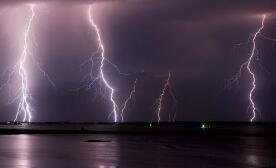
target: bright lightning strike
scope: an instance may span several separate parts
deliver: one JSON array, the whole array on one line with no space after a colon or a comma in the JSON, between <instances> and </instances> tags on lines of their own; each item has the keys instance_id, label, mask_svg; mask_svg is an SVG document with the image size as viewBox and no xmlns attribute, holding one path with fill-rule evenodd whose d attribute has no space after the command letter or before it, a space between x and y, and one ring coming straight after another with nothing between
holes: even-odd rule
<instances>
[{"instance_id":1,"label":"bright lightning strike","mask_svg":"<svg viewBox=\"0 0 276 168\"><path fill-rule=\"evenodd\" d=\"M252 49L248 62L247 66L246 66L249 73L251 74L252 78L252 87L249 94L249 98L251 105L250 105L252 109L252 113L253 115L250 120L251 122L254 121L254 120L256 116L256 107L255 103L253 99L253 94L256 88L256 80L255 75L251 68L251 63L256 51L256 39L257 37L261 32L264 27L264 23L266 18L266 15L263 15L262 19L262 23L260 28L258 30L254 35L252 41L253 45Z\"/></svg>"},{"instance_id":2,"label":"bright lightning strike","mask_svg":"<svg viewBox=\"0 0 276 168\"><path fill-rule=\"evenodd\" d=\"M156 111L157 115L158 121L159 123L161 119L160 113L162 109L163 104L162 106L164 96L167 89L168 89L170 82L171 74L169 71L168 76L164 85L161 91L161 93L158 98L157 101L158 106L157 107Z\"/></svg>"},{"instance_id":3,"label":"bright lightning strike","mask_svg":"<svg viewBox=\"0 0 276 168\"><path fill-rule=\"evenodd\" d=\"M24 47L22 53L20 57L19 64L19 70L18 72L20 76L21 80L21 96L22 96L20 101L19 104L15 119L13 120L16 121L17 119L19 114L22 113L24 114L23 122L25 122L26 118L28 118L28 122L30 122L32 117L31 112L31 107L29 102L31 98L31 96L28 91L28 78L27 71L25 66L28 56L28 44L29 36L31 28L32 23L35 16L35 10L34 12L35 5L31 5L30 8L31 15L30 15L27 27L24 33Z\"/></svg>"},{"instance_id":4,"label":"bright lightning strike","mask_svg":"<svg viewBox=\"0 0 276 168\"><path fill-rule=\"evenodd\" d=\"M4 84L0 86L0 90L4 88L4 87L8 87L12 79L15 74L18 74L20 78L20 93L12 99L9 103L12 103L19 99L19 102L16 115L15 114L14 122L18 120L19 115L23 115L22 121L24 122L26 121L31 122L32 116L31 111L32 113L31 100L32 98L30 93L29 92L29 85L28 72L26 68L26 64L30 56L39 70L54 88L55 86L54 82L50 79L49 75L44 71L39 63L31 55L29 50L31 30L33 21L35 17L36 12L35 14L36 5L32 4L30 5L29 6L29 10L30 14L28 19L26 28L24 31L23 49L20 56L19 61L10 69L4 72L4 74L8 74L7 80Z\"/></svg>"},{"instance_id":5,"label":"bright lightning strike","mask_svg":"<svg viewBox=\"0 0 276 168\"><path fill-rule=\"evenodd\" d=\"M264 24L264 23L266 19L266 15L263 15L262 18L261 25L258 29L252 36L252 41L251 39L252 47L252 48L248 59L241 65L239 70L235 77L229 82L232 83L233 83L238 81L242 74L242 71L245 67L252 79L251 86L252 84L249 94L249 103L250 101L249 109L251 109L252 116L250 119L251 123L252 122L255 120L256 116L256 110L257 110L255 102L253 97L255 89L256 89L256 76L251 67L252 67L252 62L257 52L256 45L256 39L260 36L263 29L265 25Z\"/></svg>"},{"instance_id":6,"label":"bright lightning strike","mask_svg":"<svg viewBox=\"0 0 276 168\"><path fill-rule=\"evenodd\" d=\"M124 113L130 100L134 97L136 90L136 85L138 80L137 77L135 81L134 81L132 89L129 95L125 101L124 100L123 106L121 112L121 121L124 122Z\"/></svg>"},{"instance_id":7,"label":"bright lightning strike","mask_svg":"<svg viewBox=\"0 0 276 168\"><path fill-rule=\"evenodd\" d=\"M114 94L115 90L111 85L107 79L106 79L104 71L104 67L106 62L109 63L111 63L106 59L105 54L105 50L104 45L101 38L100 30L96 24L93 19L92 12L93 14L92 6L93 5L89 6L88 13L89 17L89 21L91 25L95 30L97 35L98 47L98 48L100 51L100 74L98 78L96 78L96 81L99 77L99 80L100 78L106 87L110 92L110 100L112 104L113 108L111 114L113 114L114 118L114 122L117 122L117 105L114 98ZM92 61L93 63L93 60L89 60ZM114 66L113 63L112 65ZM95 81L94 79L93 81Z\"/></svg>"}]
</instances>

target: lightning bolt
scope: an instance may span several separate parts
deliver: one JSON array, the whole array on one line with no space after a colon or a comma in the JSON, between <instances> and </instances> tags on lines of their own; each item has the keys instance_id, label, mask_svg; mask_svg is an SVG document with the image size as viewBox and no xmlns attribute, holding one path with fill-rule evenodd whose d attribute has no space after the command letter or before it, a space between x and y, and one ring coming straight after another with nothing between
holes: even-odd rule
<instances>
[{"instance_id":1,"label":"lightning bolt","mask_svg":"<svg viewBox=\"0 0 276 168\"><path fill-rule=\"evenodd\" d=\"M92 14L93 14L92 5L90 5L88 11L89 21L91 26L96 32L98 44L98 50L96 53L99 51L100 53L100 61L99 76L90 82L89 86L93 85L94 84L96 80L100 79L108 90L109 90L110 94L110 101L112 104L112 108L113 106L112 112L109 114L113 114L114 118L114 122L117 122L117 105L114 97L115 89L114 89L106 78L105 76L104 69L105 63L107 63L111 64L119 71L117 67L108 60L106 59L105 54L105 50L103 42L101 37L100 30L95 22L94 22ZM93 63L93 56L95 55L94 53L91 57L90 62ZM90 73L90 77L94 76L93 75L92 70Z\"/></svg>"},{"instance_id":2,"label":"lightning bolt","mask_svg":"<svg viewBox=\"0 0 276 168\"><path fill-rule=\"evenodd\" d=\"M156 111L158 120L159 123L161 119L160 113L162 109L163 103L162 105L163 101L163 100L165 93L169 86L171 75L171 73L169 72L167 77L166 82L165 82L160 94L157 100L157 105L158 103Z\"/></svg>"},{"instance_id":3,"label":"lightning bolt","mask_svg":"<svg viewBox=\"0 0 276 168\"><path fill-rule=\"evenodd\" d=\"M24 116L23 121L24 123L26 119L28 116L28 122L31 122L32 115L31 114L31 107L30 102L31 96L28 91L28 78L27 71L25 67L26 62L28 57L28 41L32 23L35 16L35 10L34 12L35 5L31 5L30 8L31 15L30 15L27 27L24 33L24 47L22 53L20 57L19 64L19 70L18 72L20 76L21 80L21 96L22 96L20 101L19 104L15 119L13 120L16 121L17 119L19 114L23 112Z\"/></svg>"},{"instance_id":4,"label":"lightning bolt","mask_svg":"<svg viewBox=\"0 0 276 168\"><path fill-rule=\"evenodd\" d=\"M20 78L20 90L19 94L12 99L9 103L10 104L14 102L19 99L19 102L16 114L14 120L14 122L18 120L19 115L23 114L23 118L22 121L24 122L26 121L31 122L32 116L32 110L31 101L32 97L30 93L29 92L29 85L28 72L26 68L26 64L29 57L31 56L32 60L34 61L36 65L39 70L54 88L56 86L49 76L42 68L40 64L31 55L29 51L29 40L31 32L32 24L35 17L36 12L35 14L36 5L32 4L30 5L29 6L29 10L30 14L28 19L26 28L24 32L23 49L20 56L19 60L12 68L8 68L3 74L8 74L8 76L6 82L0 86L0 90L4 88L4 87L8 87L12 79L15 74L18 74Z\"/></svg>"},{"instance_id":5,"label":"lightning bolt","mask_svg":"<svg viewBox=\"0 0 276 168\"><path fill-rule=\"evenodd\" d=\"M123 106L121 110L121 121L124 122L124 113L130 100L134 97L136 90L136 85L138 80L137 77L135 81L134 81L132 89L129 95L125 101L124 100Z\"/></svg>"},{"instance_id":6,"label":"lightning bolt","mask_svg":"<svg viewBox=\"0 0 276 168\"><path fill-rule=\"evenodd\" d=\"M172 118L171 115L173 114L169 113L169 121L171 121L175 122L177 113L178 112L177 101L176 97L171 87L171 86L170 84L168 90L171 97L173 101L172 110L170 111L174 111Z\"/></svg>"},{"instance_id":7,"label":"lightning bolt","mask_svg":"<svg viewBox=\"0 0 276 168\"><path fill-rule=\"evenodd\" d=\"M258 30L254 35L252 41L253 44L252 49L250 56L248 60L248 63L246 67L252 78L252 87L249 94L249 98L252 110L252 116L250 120L251 122L255 120L256 114L256 106L253 98L253 94L256 88L256 80L255 75L251 68L252 58L253 60L256 50L256 39L259 34L260 34L264 27L264 23L266 18L266 15L263 15L262 20L261 26Z\"/></svg>"},{"instance_id":8,"label":"lightning bolt","mask_svg":"<svg viewBox=\"0 0 276 168\"><path fill-rule=\"evenodd\" d=\"M253 35L252 33L252 38L251 42L252 44L252 48L250 52L249 57L244 63L242 63L238 72L234 77L234 78L230 80L230 83L234 83L238 81L242 74L242 70L246 68L251 77L251 87L248 98L250 103L248 109L251 109L252 117L251 115L250 121L252 122L255 120L256 116L256 110L257 110L255 101L254 100L254 93L257 85L256 84L256 76L253 70L252 69L252 62L254 59L257 52L256 45L256 41L259 36L261 36L261 33L265 26L264 24L266 19L266 15L263 15L262 18L261 25ZM250 37L249 40L247 41L250 41Z\"/></svg>"}]
</instances>

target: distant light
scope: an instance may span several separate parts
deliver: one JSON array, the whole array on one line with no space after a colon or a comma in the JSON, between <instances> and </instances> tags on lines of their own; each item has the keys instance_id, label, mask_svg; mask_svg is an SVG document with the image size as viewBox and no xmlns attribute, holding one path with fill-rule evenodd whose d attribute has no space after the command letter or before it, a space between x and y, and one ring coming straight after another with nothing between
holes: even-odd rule
<instances>
[{"instance_id":1,"label":"distant light","mask_svg":"<svg viewBox=\"0 0 276 168\"><path fill-rule=\"evenodd\" d=\"M204 123L203 123L201 125L201 129L206 129L210 127L206 124Z\"/></svg>"},{"instance_id":2,"label":"distant light","mask_svg":"<svg viewBox=\"0 0 276 168\"><path fill-rule=\"evenodd\" d=\"M152 127L152 124L150 122L149 127Z\"/></svg>"}]
</instances>

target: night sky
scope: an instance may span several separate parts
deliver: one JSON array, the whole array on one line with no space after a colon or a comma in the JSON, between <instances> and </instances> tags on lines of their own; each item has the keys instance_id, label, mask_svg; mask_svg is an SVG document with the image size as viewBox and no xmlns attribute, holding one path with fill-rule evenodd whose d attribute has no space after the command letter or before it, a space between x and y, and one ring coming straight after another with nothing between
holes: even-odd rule
<instances>
[{"instance_id":1,"label":"night sky","mask_svg":"<svg viewBox=\"0 0 276 168\"><path fill-rule=\"evenodd\" d=\"M109 64L105 64L106 77L116 90L115 97L120 108L130 91L134 80L138 78L135 101L131 103L125 114L125 121L157 121L154 104L166 79L169 70L172 74L171 87L178 102L177 121L249 121L251 113L246 111L249 104L248 95L251 85L251 78L247 72L243 71L240 81L228 88L227 80L231 79L238 71L240 66L248 57L252 47L252 43L245 44L251 33L255 32L261 25L261 15L267 14L265 25L261 35L276 39L276 0L160 0L76 1L35 1L37 5L36 14L31 33L31 54L54 81L56 88L52 87L38 70L31 58L28 59L29 91L32 95L33 121L72 121L76 122L113 121L108 115L112 109L108 96L108 91L99 93L101 87L97 84L89 90L84 89L74 90L84 84L81 79L89 72L89 65L80 70L80 66L97 49L96 32L90 27L88 19L88 6L93 4L93 17L101 31L102 38L106 49L106 57L119 67L121 71L130 75L121 75ZM254 98L258 109L257 121L276 121L276 43L259 36L256 41L258 53L253 62L252 66L257 78L257 88L254 94ZM15 64L18 59L22 50L22 41L24 29L29 15L28 5L31 1L7 1L0 1L0 72ZM16 76L9 88L5 88L0 91L0 121L13 120L17 109L18 100L12 104L8 103L16 94L19 83ZM163 109L161 113L161 121L168 121L168 115L171 111L172 101L168 93L164 98ZM7 78L4 74L0 79L2 85Z\"/></svg>"}]
</instances>

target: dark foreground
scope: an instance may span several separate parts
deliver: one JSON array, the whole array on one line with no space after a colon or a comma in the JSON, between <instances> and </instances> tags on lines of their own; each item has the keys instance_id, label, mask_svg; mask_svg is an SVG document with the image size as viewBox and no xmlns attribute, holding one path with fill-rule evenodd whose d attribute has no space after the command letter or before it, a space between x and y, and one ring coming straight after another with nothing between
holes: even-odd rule
<instances>
[{"instance_id":1,"label":"dark foreground","mask_svg":"<svg viewBox=\"0 0 276 168\"><path fill-rule=\"evenodd\" d=\"M124 167L128 168L155 167L164 167L169 168L173 167L198 168L240 168L244 167L253 168L276 168L276 139L275 124L271 123L193 123L174 123L176 124L163 123L105 124L104 123L98 124L47 123L25 124L15 125L0 125L0 168L95 168L109 168Z\"/></svg>"},{"instance_id":2,"label":"dark foreground","mask_svg":"<svg viewBox=\"0 0 276 168\"><path fill-rule=\"evenodd\" d=\"M165 136L159 135L120 135L102 134L70 135L0 135L0 167L7 168L102 168L110 168L121 167L125 168L144 167L163 167L170 168L174 167L201 168L240 168L244 167L257 168L272 168L276 166L276 138L269 137L235 136L177 136L169 135Z\"/></svg>"},{"instance_id":3,"label":"dark foreground","mask_svg":"<svg viewBox=\"0 0 276 168\"><path fill-rule=\"evenodd\" d=\"M265 136L269 137L276 136L276 123L258 123L236 122L187 122L165 123L145 123L139 122L141 123L30 123L0 123L0 135L15 134L132 134L167 135L173 135L190 136L194 135L205 136Z\"/></svg>"}]
</instances>

